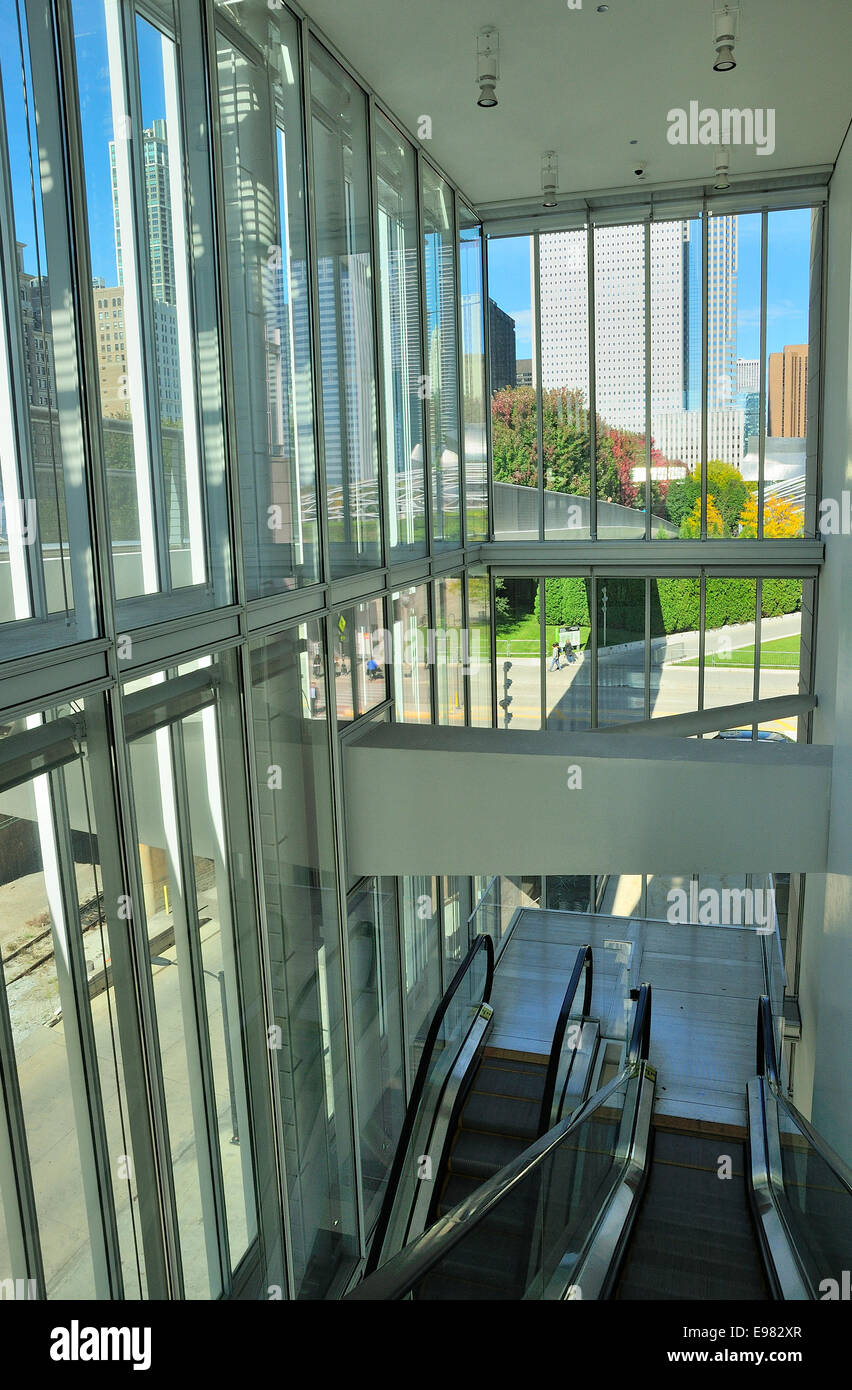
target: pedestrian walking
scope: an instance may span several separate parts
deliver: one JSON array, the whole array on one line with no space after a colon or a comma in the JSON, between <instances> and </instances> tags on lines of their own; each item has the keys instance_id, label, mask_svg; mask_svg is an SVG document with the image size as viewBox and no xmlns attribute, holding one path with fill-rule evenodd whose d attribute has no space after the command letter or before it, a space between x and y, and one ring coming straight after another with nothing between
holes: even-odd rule
<instances>
[{"instance_id":1,"label":"pedestrian walking","mask_svg":"<svg viewBox=\"0 0 852 1390\"><path fill-rule=\"evenodd\" d=\"M560 653L558 641L553 643L552 648L552 657L549 672L555 670L562 670L560 663L559 658Z\"/></svg>"}]
</instances>

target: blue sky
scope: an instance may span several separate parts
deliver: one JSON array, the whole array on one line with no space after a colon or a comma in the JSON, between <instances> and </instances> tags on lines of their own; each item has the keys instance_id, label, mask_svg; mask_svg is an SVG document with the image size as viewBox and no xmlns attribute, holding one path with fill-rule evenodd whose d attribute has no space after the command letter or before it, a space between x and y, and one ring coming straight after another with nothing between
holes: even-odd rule
<instances>
[{"instance_id":1,"label":"blue sky","mask_svg":"<svg viewBox=\"0 0 852 1390\"><path fill-rule=\"evenodd\" d=\"M769 213L769 245L767 271L767 351L780 351L784 345L808 342L808 317L811 213L807 208ZM489 253L489 294L516 322L518 358L531 356L530 273L530 240L525 237L512 237L491 243ZM760 238L760 214L750 214L739 218L738 239L737 357L750 358L759 356Z\"/></svg>"}]
</instances>

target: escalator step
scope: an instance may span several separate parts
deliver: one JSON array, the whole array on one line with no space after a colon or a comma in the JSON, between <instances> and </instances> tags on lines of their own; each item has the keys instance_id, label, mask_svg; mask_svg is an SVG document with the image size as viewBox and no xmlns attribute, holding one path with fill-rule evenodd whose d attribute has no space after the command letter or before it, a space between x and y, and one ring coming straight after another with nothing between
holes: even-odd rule
<instances>
[{"instance_id":1,"label":"escalator step","mask_svg":"<svg viewBox=\"0 0 852 1390\"><path fill-rule=\"evenodd\" d=\"M513 1096L524 1099L540 1101L543 1092L546 1076L546 1067L530 1063L515 1063L507 1060L486 1058L481 1064L473 1084L476 1091L505 1096Z\"/></svg>"},{"instance_id":2,"label":"escalator step","mask_svg":"<svg viewBox=\"0 0 852 1390\"><path fill-rule=\"evenodd\" d=\"M446 1182L437 1207L437 1215L440 1217L471 1196L481 1184L479 1179L450 1174Z\"/></svg>"},{"instance_id":3,"label":"escalator step","mask_svg":"<svg viewBox=\"0 0 852 1390\"><path fill-rule=\"evenodd\" d=\"M538 1135L540 1100L505 1096L481 1092L477 1089L470 1094L465 1104L461 1120L462 1128L467 1131L478 1131L521 1138L531 1143Z\"/></svg>"},{"instance_id":4,"label":"escalator step","mask_svg":"<svg viewBox=\"0 0 852 1390\"><path fill-rule=\"evenodd\" d=\"M471 1301L514 1301L518 1296L513 1289L502 1289L447 1275L432 1274L425 1279L418 1289L416 1298L426 1300Z\"/></svg>"},{"instance_id":5,"label":"escalator step","mask_svg":"<svg viewBox=\"0 0 852 1390\"><path fill-rule=\"evenodd\" d=\"M528 1147L528 1141L518 1137L460 1129L452 1149L448 1167L450 1173L483 1180L495 1174Z\"/></svg>"}]
</instances>

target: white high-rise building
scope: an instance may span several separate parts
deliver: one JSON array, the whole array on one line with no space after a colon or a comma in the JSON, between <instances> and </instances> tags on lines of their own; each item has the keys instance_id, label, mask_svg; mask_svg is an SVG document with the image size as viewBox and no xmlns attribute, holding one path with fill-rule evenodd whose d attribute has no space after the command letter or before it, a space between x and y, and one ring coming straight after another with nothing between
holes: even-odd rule
<instances>
[{"instance_id":1,"label":"white high-rise building","mask_svg":"<svg viewBox=\"0 0 852 1390\"><path fill-rule=\"evenodd\" d=\"M737 359L737 384L736 389L738 393L749 393L758 392L760 388L760 359Z\"/></svg>"},{"instance_id":2,"label":"white high-rise building","mask_svg":"<svg viewBox=\"0 0 852 1390\"><path fill-rule=\"evenodd\" d=\"M653 222L650 231L650 400L652 420L666 421L665 442L680 441L688 463L696 461L695 421L675 425L675 414L701 412L701 240L694 221ZM609 426L639 432L645 430L645 229L642 223L595 228L595 371L597 416ZM585 230L543 235L540 241L542 387L582 388L588 400L588 293ZM708 407L715 423L708 430L708 446L715 457L742 425L742 412L733 408L737 391L736 344L737 218L718 217L707 219L708 311L707 354ZM721 454L734 464L742 455L742 440L737 450ZM654 433L655 444L667 453L664 441Z\"/></svg>"}]
</instances>

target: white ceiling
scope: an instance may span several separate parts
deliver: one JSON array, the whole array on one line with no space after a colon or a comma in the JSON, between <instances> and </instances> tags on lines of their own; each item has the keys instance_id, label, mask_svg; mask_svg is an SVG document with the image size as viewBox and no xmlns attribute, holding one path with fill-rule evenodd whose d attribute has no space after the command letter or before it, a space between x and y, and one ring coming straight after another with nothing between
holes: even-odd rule
<instances>
[{"instance_id":1,"label":"white ceiling","mask_svg":"<svg viewBox=\"0 0 852 1390\"><path fill-rule=\"evenodd\" d=\"M423 144L478 207L540 196L541 152L558 151L560 191L576 194L630 186L636 159L647 162L646 186L712 178L713 147L669 144L668 110L697 101L702 108L775 108L775 151L767 156L741 146L731 148L731 180L834 163L851 115L852 2L848 0L741 0L736 70L726 74L713 73L713 0L612 0L607 13L597 13L597 0L583 0L579 10L558 0L304 0L310 16L412 132L423 114L432 117L432 140ZM494 23L499 30L501 75L496 109L479 109L476 104L476 34L483 25Z\"/></svg>"}]
</instances>

